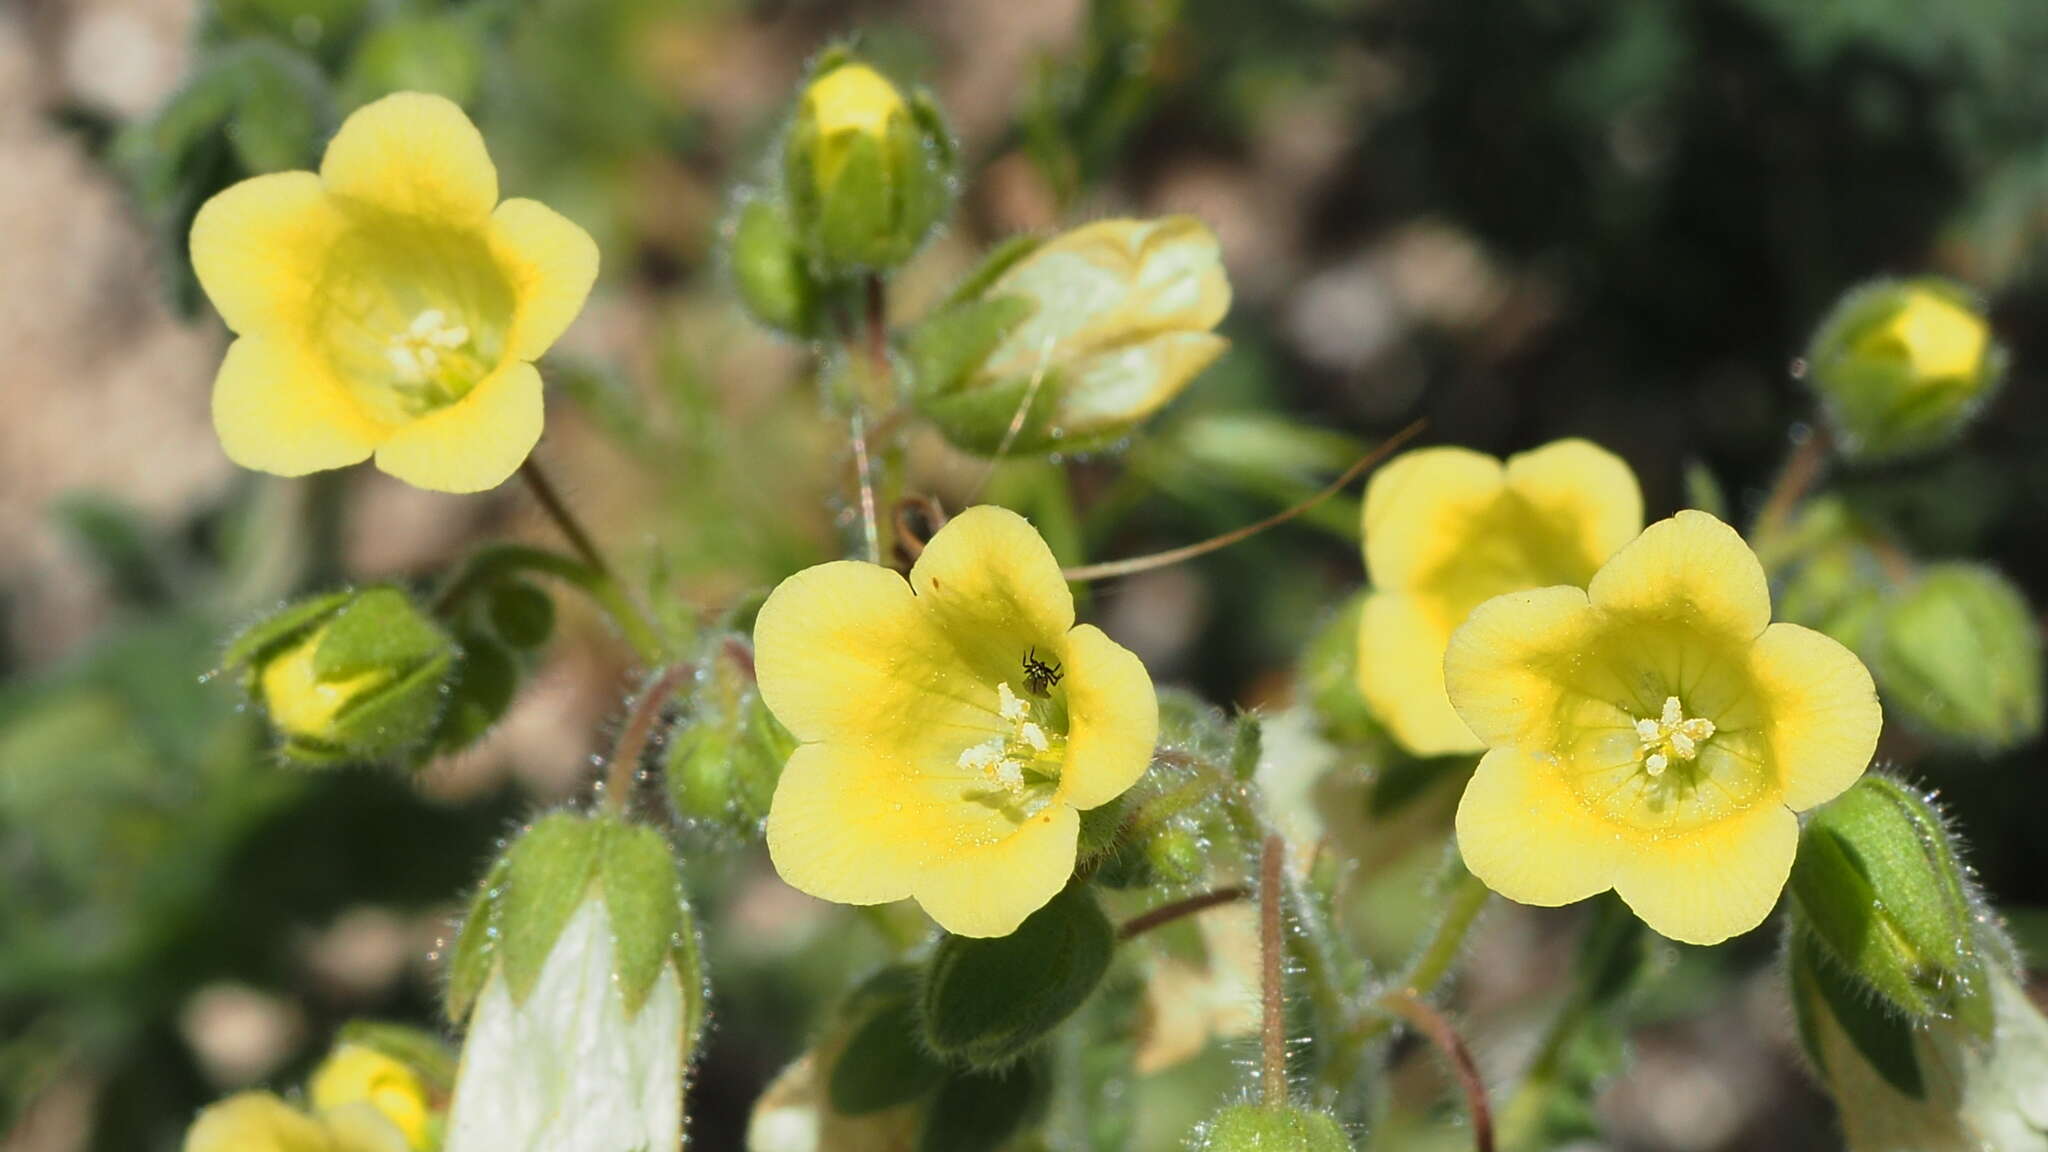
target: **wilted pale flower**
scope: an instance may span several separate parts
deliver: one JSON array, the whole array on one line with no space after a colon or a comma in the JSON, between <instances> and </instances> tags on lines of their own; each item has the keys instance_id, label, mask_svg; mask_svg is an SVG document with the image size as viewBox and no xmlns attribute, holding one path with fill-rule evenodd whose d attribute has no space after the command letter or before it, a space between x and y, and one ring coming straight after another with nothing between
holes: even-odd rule
<instances>
[{"instance_id":1,"label":"wilted pale flower","mask_svg":"<svg viewBox=\"0 0 2048 1152\"><path fill-rule=\"evenodd\" d=\"M1444 662L1448 695L1465 723L1489 747L1457 810L1457 837L1467 866L1493 890L1523 903L1559 906L1614 888L1651 929L1677 940L1709 944L1755 927L1769 913L1786 883L1800 829L1796 814L1842 793L1861 776L1875 748L1882 717L1870 675L1850 651L1819 632L1771 620L1770 600L1762 565L1734 530L1706 513L1688 511L1653 525L1606 562L1586 587L1549 587L1499 596L1477 607L1452 637Z\"/></svg>"},{"instance_id":2,"label":"wilted pale flower","mask_svg":"<svg viewBox=\"0 0 2048 1152\"><path fill-rule=\"evenodd\" d=\"M1193 216L1173 216L1150 220L1110 219L1083 226L1038 245L999 252L982 288L938 313L911 340L919 405L958 445L990 453L1008 440L1015 451L1086 447L1120 438L1171 400L1229 347L1214 330L1230 308L1231 292L1214 234Z\"/></svg>"},{"instance_id":3,"label":"wilted pale flower","mask_svg":"<svg viewBox=\"0 0 2048 1152\"><path fill-rule=\"evenodd\" d=\"M447 1125L445 1152L676 1152L682 1139L682 1085L702 1013L695 939L668 848L655 830L614 819L557 812L518 839L486 880L453 954L448 1010L469 1023Z\"/></svg>"},{"instance_id":4,"label":"wilted pale flower","mask_svg":"<svg viewBox=\"0 0 2048 1152\"><path fill-rule=\"evenodd\" d=\"M1159 718L1152 682L1139 660L1091 625L1075 626L1073 598L1048 546L1022 517L999 507L969 508L933 536L908 576L853 560L815 566L786 579L763 605L756 626L756 665L763 700L800 743L780 775L766 832L773 863L787 883L820 899L870 905L913 897L946 930L962 936L1005 936L1064 887L1075 865L1080 811L1108 803L1134 784L1150 762Z\"/></svg>"},{"instance_id":5,"label":"wilted pale flower","mask_svg":"<svg viewBox=\"0 0 2048 1152\"><path fill-rule=\"evenodd\" d=\"M460 493L495 487L524 461L542 430L542 381L532 365L578 314L597 272L598 249L580 228L534 200L498 200L497 176L480 134L456 105L441 97L401 92L350 115L326 150L319 174L300 171L259 176L230 187L203 205L192 226L191 253L198 279L237 338L214 383L213 418L223 449L243 467L292 476L354 464L375 455L378 468L418 487Z\"/></svg>"},{"instance_id":6,"label":"wilted pale flower","mask_svg":"<svg viewBox=\"0 0 2048 1152\"><path fill-rule=\"evenodd\" d=\"M233 1096L202 1110L187 1133L182 1152L411 1152L405 1136L385 1116L366 1103L353 1103L315 1117L299 1110L268 1092L249 1092Z\"/></svg>"},{"instance_id":7,"label":"wilted pale flower","mask_svg":"<svg viewBox=\"0 0 2048 1152\"><path fill-rule=\"evenodd\" d=\"M1621 459L1586 441L1568 438L1510 458L1506 462L1459 447L1430 448L1404 453L1379 470L1368 485L1363 512L1364 553L1371 588L1359 619L1358 689L1383 724L1412 753L1427 756L1476 751L1484 746L1453 709L1444 687L1444 654L1452 633L1479 603L1503 593L1553 585L1585 586L1602 563L1642 530L1642 501L1634 475Z\"/></svg>"}]
</instances>

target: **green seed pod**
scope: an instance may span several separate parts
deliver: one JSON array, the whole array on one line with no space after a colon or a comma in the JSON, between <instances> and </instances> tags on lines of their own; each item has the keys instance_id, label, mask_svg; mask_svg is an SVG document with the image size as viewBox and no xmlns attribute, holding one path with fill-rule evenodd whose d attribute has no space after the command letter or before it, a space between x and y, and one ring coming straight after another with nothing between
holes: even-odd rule
<instances>
[{"instance_id":1,"label":"green seed pod","mask_svg":"<svg viewBox=\"0 0 2048 1152\"><path fill-rule=\"evenodd\" d=\"M837 52L826 55L804 90L784 143L784 179L790 215L818 278L835 279L890 269L909 259L951 205L952 141L929 97L920 91L909 98L871 66Z\"/></svg>"},{"instance_id":2,"label":"green seed pod","mask_svg":"<svg viewBox=\"0 0 2048 1152\"><path fill-rule=\"evenodd\" d=\"M1287 1107L1273 1108L1248 1104L1226 1108L1203 1125L1196 1134L1193 1145L1197 1152L1350 1152L1353 1146L1333 1116Z\"/></svg>"},{"instance_id":3,"label":"green seed pod","mask_svg":"<svg viewBox=\"0 0 2048 1152\"><path fill-rule=\"evenodd\" d=\"M1810 375L1843 454L1853 458L1882 459L1918 454L1950 442L1982 407L2001 377L2005 357L1991 339L1989 327L1979 308L1960 287L1937 279L1878 281L1852 290L1835 306L1816 332L1808 358Z\"/></svg>"},{"instance_id":4,"label":"green seed pod","mask_svg":"<svg viewBox=\"0 0 2048 1152\"><path fill-rule=\"evenodd\" d=\"M1872 664L1887 703L1920 730L1941 740L1989 753L2007 749L2032 739L2042 729L2042 658L2037 626L2020 591L1995 570L1976 565L1952 563L1930 566L1903 596L1886 607Z\"/></svg>"},{"instance_id":5,"label":"green seed pod","mask_svg":"<svg viewBox=\"0 0 2048 1152\"><path fill-rule=\"evenodd\" d=\"M1979 902L1967 879L1939 810L1915 791L1890 777L1871 775L1812 814L1803 831L1790 883L1802 925L1832 962L1904 1019L1921 1022L1953 1016L1968 1020L1982 1020L1983 967L1978 940Z\"/></svg>"},{"instance_id":6,"label":"green seed pod","mask_svg":"<svg viewBox=\"0 0 2048 1152\"><path fill-rule=\"evenodd\" d=\"M740 299L756 321L799 338L814 337L819 289L809 270L806 253L780 199L757 194L744 201L731 221L727 252L732 275Z\"/></svg>"},{"instance_id":7,"label":"green seed pod","mask_svg":"<svg viewBox=\"0 0 2048 1152\"><path fill-rule=\"evenodd\" d=\"M777 721L761 700L746 662L746 641L736 636L713 637L699 686L669 742L664 776L672 804L680 820L745 836L755 836L765 818L784 764L797 745L793 736Z\"/></svg>"},{"instance_id":8,"label":"green seed pod","mask_svg":"<svg viewBox=\"0 0 2048 1152\"><path fill-rule=\"evenodd\" d=\"M316 597L288 607L237 636L224 654L223 667L244 670L246 686L279 735L281 752L293 761L314 766L406 760L428 740L444 709L444 696L459 650L447 633L397 588L377 587Z\"/></svg>"},{"instance_id":9,"label":"green seed pod","mask_svg":"<svg viewBox=\"0 0 2048 1152\"><path fill-rule=\"evenodd\" d=\"M1086 885L1072 885L1028 918L1008 937L977 938L948 935L941 939L929 962L922 1003L926 1041L935 1053L981 1068L1002 1068L1021 1056L1084 1003L1106 972L1114 946L1114 930Z\"/></svg>"},{"instance_id":10,"label":"green seed pod","mask_svg":"<svg viewBox=\"0 0 2048 1152\"><path fill-rule=\"evenodd\" d=\"M1214 330L1228 311L1232 294L1215 237L1205 225L1188 215L1150 219L1101 220L1041 242L1029 240L999 247L953 296L911 334L906 346L917 407L959 448L978 453L1074 451L1111 444L1126 436L1176 396L1229 346Z\"/></svg>"}]
</instances>

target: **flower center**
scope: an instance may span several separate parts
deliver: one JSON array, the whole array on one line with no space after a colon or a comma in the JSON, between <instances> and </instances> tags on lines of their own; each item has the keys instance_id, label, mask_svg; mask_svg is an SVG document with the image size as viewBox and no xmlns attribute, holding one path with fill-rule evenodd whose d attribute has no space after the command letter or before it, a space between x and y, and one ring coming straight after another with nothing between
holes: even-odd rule
<instances>
[{"instance_id":1,"label":"flower center","mask_svg":"<svg viewBox=\"0 0 2048 1152\"><path fill-rule=\"evenodd\" d=\"M1660 717L1638 719L1635 724L1644 771L1652 778L1661 777L1674 760L1690 762L1696 758L1702 744L1714 735L1716 727L1713 721L1704 717L1686 718L1681 700L1675 696L1667 696Z\"/></svg>"},{"instance_id":2,"label":"flower center","mask_svg":"<svg viewBox=\"0 0 2048 1152\"><path fill-rule=\"evenodd\" d=\"M958 766L980 776L998 793L1017 803L1047 799L1057 785L1065 757L1065 736L1052 720L1049 702L1018 696L1006 681L998 685L998 713L1007 726L982 742L969 747L958 756Z\"/></svg>"},{"instance_id":3,"label":"flower center","mask_svg":"<svg viewBox=\"0 0 2048 1152\"><path fill-rule=\"evenodd\" d=\"M428 308L418 313L408 327L390 338L385 352L394 376L392 388L410 415L421 415L457 401L467 394L484 374L484 365L475 348L468 325L452 322L440 308Z\"/></svg>"}]
</instances>

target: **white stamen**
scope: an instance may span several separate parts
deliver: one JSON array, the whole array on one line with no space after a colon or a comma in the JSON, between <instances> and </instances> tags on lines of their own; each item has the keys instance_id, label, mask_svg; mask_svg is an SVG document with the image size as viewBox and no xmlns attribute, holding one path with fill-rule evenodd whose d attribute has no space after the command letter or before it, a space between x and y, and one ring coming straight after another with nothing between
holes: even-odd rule
<instances>
[{"instance_id":1,"label":"white stamen","mask_svg":"<svg viewBox=\"0 0 2048 1152\"><path fill-rule=\"evenodd\" d=\"M998 686L999 696L999 713L1005 719L1015 721L1024 719L1028 713L1028 705L1014 694L1007 682L1000 682Z\"/></svg>"},{"instance_id":2,"label":"white stamen","mask_svg":"<svg viewBox=\"0 0 2048 1152\"><path fill-rule=\"evenodd\" d=\"M1686 718L1681 700L1675 696L1667 696L1658 719L1641 718L1635 721L1634 727L1639 739L1639 754L1643 756L1643 769L1652 779L1661 776L1670 766L1673 759L1690 762L1698 756L1701 744L1713 736L1716 729L1713 721L1704 717Z\"/></svg>"},{"instance_id":3,"label":"white stamen","mask_svg":"<svg viewBox=\"0 0 2048 1152\"><path fill-rule=\"evenodd\" d=\"M1035 723L1025 720L1019 727L1019 734L1022 739L1035 750L1041 752L1047 751L1050 747L1048 738L1042 729Z\"/></svg>"},{"instance_id":4,"label":"white stamen","mask_svg":"<svg viewBox=\"0 0 2048 1152\"><path fill-rule=\"evenodd\" d=\"M1665 754L1659 752L1650 754L1644 761L1644 766L1647 774L1653 778L1660 776L1667 769L1669 761Z\"/></svg>"},{"instance_id":5,"label":"white stamen","mask_svg":"<svg viewBox=\"0 0 2048 1152\"><path fill-rule=\"evenodd\" d=\"M982 772L992 772L997 764L1003 760L1006 743L1002 737L997 736L962 751L957 762L959 767Z\"/></svg>"}]
</instances>

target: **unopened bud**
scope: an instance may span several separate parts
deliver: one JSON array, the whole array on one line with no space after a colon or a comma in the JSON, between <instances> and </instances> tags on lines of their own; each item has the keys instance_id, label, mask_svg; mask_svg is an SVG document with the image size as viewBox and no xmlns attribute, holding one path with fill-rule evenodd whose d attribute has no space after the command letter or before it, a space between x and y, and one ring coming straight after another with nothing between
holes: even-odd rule
<instances>
[{"instance_id":1,"label":"unopened bud","mask_svg":"<svg viewBox=\"0 0 2048 1152\"><path fill-rule=\"evenodd\" d=\"M698 688L669 743L664 777L677 815L686 821L750 836L759 832L784 765L797 743L763 703L753 678L745 640L738 637L714 638Z\"/></svg>"},{"instance_id":2,"label":"unopened bud","mask_svg":"<svg viewBox=\"0 0 2048 1152\"><path fill-rule=\"evenodd\" d=\"M1876 460L1919 453L1951 441L1981 407L2000 379L2004 360L1977 305L1957 286L1938 280L1880 281L1851 291L1834 308L1818 329L1809 356L1811 376L1844 454Z\"/></svg>"},{"instance_id":3,"label":"unopened bud","mask_svg":"<svg viewBox=\"0 0 2048 1152\"><path fill-rule=\"evenodd\" d=\"M1269 1107L1249 1104L1230 1107L1218 1113L1199 1130L1193 1145L1197 1152L1350 1152L1353 1146L1333 1116L1291 1107Z\"/></svg>"},{"instance_id":4,"label":"unopened bud","mask_svg":"<svg viewBox=\"0 0 2048 1152\"><path fill-rule=\"evenodd\" d=\"M443 696L458 650L446 632L396 588L381 587L317 597L289 607L249 629L230 644L223 665L246 670L248 686L279 734L282 753L297 762L316 765L402 760L432 733L443 707Z\"/></svg>"},{"instance_id":5,"label":"unopened bud","mask_svg":"<svg viewBox=\"0 0 2048 1152\"><path fill-rule=\"evenodd\" d=\"M784 171L790 216L818 275L830 279L896 267L916 251L948 208L951 195L952 143L929 99L920 93L909 99L874 68L840 54L828 57L805 89L785 141Z\"/></svg>"},{"instance_id":6,"label":"unopened bud","mask_svg":"<svg viewBox=\"0 0 2048 1152\"><path fill-rule=\"evenodd\" d=\"M307 1087L313 1108L325 1114L360 1104L373 1108L402 1135L408 1148L419 1152L437 1145L441 1118L435 1108L436 1095L419 1068L371 1043L344 1039L316 1069Z\"/></svg>"},{"instance_id":7,"label":"unopened bud","mask_svg":"<svg viewBox=\"0 0 2048 1152\"><path fill-rule=\"evenodd\" d=\"M777 198L758 194L748 198L733 217L727 255L738 296L758 322L804 339L815 334L818 287L809 270L806 252L785 205Z\"/></svg>"},{"instance_id":8,"label":"unopened bud","mask_svg":"<svg viewBox=\"0 0 2048 1152\"><path fill-rule=\"evenodd\" d=\"M1883 775L1867 775L1844 794L1813 812L1803 831L1790 883L1799 912L1798 922L1834 964L1904 1018L1920 1022L1952 1016L1975 1018L1983 990L1979 935L1981 909L1939 810L1914 789Z\"/></svg>"},{"instance_id":9,"label":"unopened bud","mask_svg":"<svg viewBox=\"0 0 2048 1152\"><path fill-rule=\"evenodd\" d=\"M2032 739L2041 729L2043 708L2042 659L2038 627L2021 592L1994 569L1962 562L1930 566L1900 598L1886 607L1872 664L1886 701L1920 730L1949 742L1993 753Z\"/></svg>"},{"instance_id":10,"label":"unopened bud","mask_svg":"<svg viewBox=\"0 0 2048 1152\"><path fill-rule=\"evenodd\" d=\"M1214 234L1193 216L1174 216L1151 220L1111 219L1089 224L1046 241L998 248L984 269L913 334L908 347L917 405L958 446L975 452L1076 450L1116 442L1175 397L1229 346L1213 330L1229 309L1231 292Z\"/></svg>"}]
</instances>

